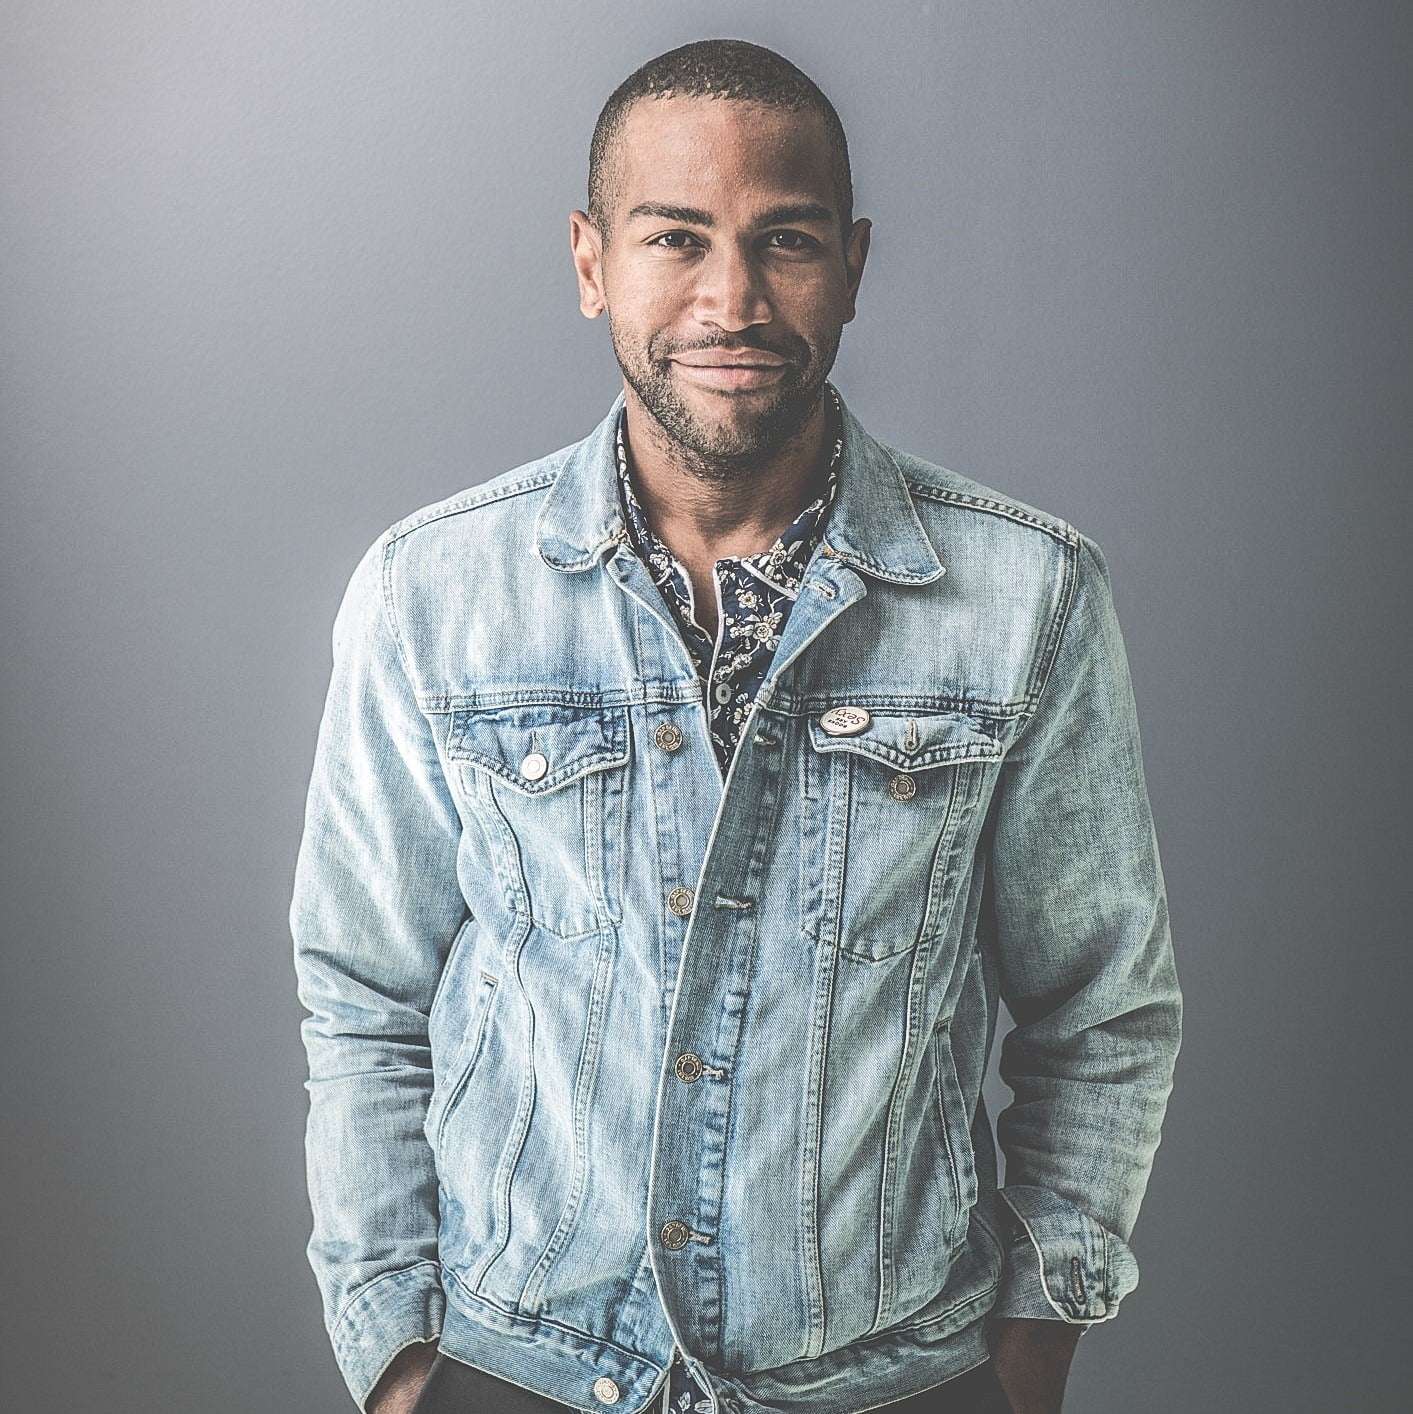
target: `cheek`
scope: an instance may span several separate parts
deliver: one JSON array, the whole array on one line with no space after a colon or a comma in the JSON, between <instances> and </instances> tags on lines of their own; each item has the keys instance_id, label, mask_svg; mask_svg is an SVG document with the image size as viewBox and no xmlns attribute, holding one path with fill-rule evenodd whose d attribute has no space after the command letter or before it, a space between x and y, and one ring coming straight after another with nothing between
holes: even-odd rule
<instances>
[{"instance_id":1,"label":"cheek","mask_svg":"<svg viewBox=\"0 0 1413 1414\"><path fill-rule=\"evenodd\" d=\"M685 300L689 301L695 284L690 263L664 260L625 260L608 263L604 271L605 294L637 321L651 320L656 312L675 309Z\"/></svg>"},{"instance_id":2,"label":"cheek","mask_svg":"<svg viewBox=\"0 0 1413 1414\"><path fill-rule=\"evenodd\" d=\"M802 267L778 272L771 282L774 303L782 317L787 317L801 330L824 330L840 322L849 309L845 283L833 273Z\"/></svg>"},{"instance_id":3,"label":"cheek","mask_svg":"<svg viewBox=\"0 0 1413 1414\"><path fill-rule=\"evenodd\" d=\"M649 286L642 282L625 282L613 286L606 286L605 295L614 328L627 340L638 345L644 345L651 338L681 321L683 302L656 284Z\"/></svg>"}]
</instances>

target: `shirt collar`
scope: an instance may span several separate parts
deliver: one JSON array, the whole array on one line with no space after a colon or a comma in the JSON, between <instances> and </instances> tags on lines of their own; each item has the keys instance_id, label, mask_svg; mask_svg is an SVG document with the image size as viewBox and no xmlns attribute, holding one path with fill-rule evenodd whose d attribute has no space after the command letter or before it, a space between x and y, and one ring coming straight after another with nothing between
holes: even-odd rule
<instances>
[{"instance_id":1,"label":"shirt collar","mask_svg":"<svg viewBox=\"0 0 1413 1414\"><path fill-rule=\"evenodd\" d=\"M837 392L827 385L827 433L831 446L826 472L826 487L801 510L767 550L740 558L756 564L770 577L773 567L799 560L798 570L809 559L818 543L838 490L838 470L843 448L843 412ZM625 441L626 409L619 409L615 427L615 456L619 494L631 542L649 563L655 554L670 555L652 531L634 489Z\"/></svg>"}]
</instances>

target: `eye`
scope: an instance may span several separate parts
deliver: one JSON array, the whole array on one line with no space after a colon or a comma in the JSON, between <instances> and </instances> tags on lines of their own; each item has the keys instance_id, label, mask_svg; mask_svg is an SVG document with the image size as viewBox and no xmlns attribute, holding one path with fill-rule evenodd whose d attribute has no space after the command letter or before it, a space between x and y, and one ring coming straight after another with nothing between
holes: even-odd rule
<instances>
[{"instance_id":1,"label":"eye","mask_svg":"<svg viewBox=\"0 0 1413 1414\"><path fill-rule=\"evenodd\" d=\"M661 233L649 240L648 245L663 249L680 250L690 248L686 243L695 239L690 233L678 230Z\"/></svg>"},{"instance_id":2,"label":"eye","mask_svg":"<svg viewBox=\"0 0 1413 1414\"><path fill-rule=\"evenodd\" d=\"M771 249L794 251L805 251L817 248L819 242L802 232L790 230L771 232L766 239Z\"/></svg>"}]
</instances>

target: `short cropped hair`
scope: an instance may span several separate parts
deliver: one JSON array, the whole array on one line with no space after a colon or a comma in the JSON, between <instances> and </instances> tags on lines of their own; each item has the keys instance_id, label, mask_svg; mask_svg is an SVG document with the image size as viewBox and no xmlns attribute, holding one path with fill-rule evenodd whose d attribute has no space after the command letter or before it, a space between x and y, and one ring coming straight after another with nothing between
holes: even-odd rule
<instances>
[{"instance_id":1,"label":"short cropped hair","mask_svg":"<svg viewBox=\"0 0 1413 1414\"><path fill-rule=\"evenodd\" d=\"M631 105L644 98L707 97L749 102L788 112L808 111L818 114L824 122L832 151L832 176L843 234L846 238L852 224L853 194L847 140L835 108L816 84L795 65L768 48L741 40L715 39L692 42L658 56L637 69L612 93L598 116L590 146L587 214L603 240L607 239L612 200L610 172L614 148Z\"/></svg>"}]
</instances>

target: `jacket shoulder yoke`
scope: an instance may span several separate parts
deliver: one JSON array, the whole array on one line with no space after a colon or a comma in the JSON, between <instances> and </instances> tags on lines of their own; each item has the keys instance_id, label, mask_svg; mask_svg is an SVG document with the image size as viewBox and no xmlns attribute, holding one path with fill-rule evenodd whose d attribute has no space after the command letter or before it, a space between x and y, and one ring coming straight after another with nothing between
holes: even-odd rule
<instances>
[{"instance_id":1,"label":"jacket shoulder yoke","mask_svg":"<svg viewBox=\"0 0 1413 1414\"><path fill-rule=\"evenodd\" d=\"M1080 532L1067 521L912 454L888 445L887 450L900 468L910 493L922 499L1001 518L1046 534L1070 549L1077 549L1082 538Z\"/></svg>"},{"instance_id":2,"label":"jacket shoulder yoke","mask_svg":"<svg viewBox=\"0 0 1413 1414\"><path fill-rule=\"evenodd\" d=\"M428 525L515 498L521 495L546 489L554 483L571 448L566 448L499 474L484 482L422 507L397 521L384 532L382 543L389 545Z\"/></svg>"}]
</instances>

